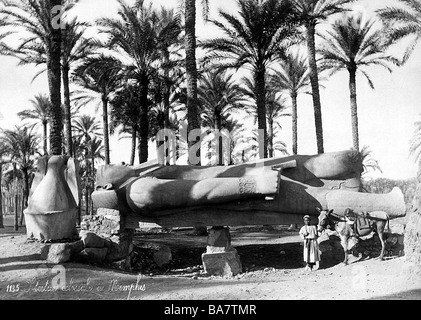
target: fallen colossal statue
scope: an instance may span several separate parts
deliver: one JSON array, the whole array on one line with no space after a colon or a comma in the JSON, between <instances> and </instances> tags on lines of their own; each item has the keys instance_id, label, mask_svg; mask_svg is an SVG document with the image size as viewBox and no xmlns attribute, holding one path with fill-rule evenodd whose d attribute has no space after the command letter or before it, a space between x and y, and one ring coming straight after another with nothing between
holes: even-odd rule
<instances>
[{"instance_id":1,"label":"fallen colossal statue","mask_svg":"<svg viewBox=\"0 0 421 320\"><path fill-rule=\"evenodd\" d=\"M386 211L391 219L405 215L405 205L402 193L397 187L387 194L374 194L359 192L361 185L362 162L358 152L350 150L310 156L304 155L266 159L251 163L228 166L216 166L210 167L142 165L136 167L121 165L109 165L100 167L97 172L96 189L91 196L95 207L120 210L126 216L126 225L134 227L139 221L154 222L163 226L185 226L206 225L210 226L301 223L303 214L317 215L316 207L334 209L339 215L349 208L355 211Z\"/></svg>"}]
</instances>

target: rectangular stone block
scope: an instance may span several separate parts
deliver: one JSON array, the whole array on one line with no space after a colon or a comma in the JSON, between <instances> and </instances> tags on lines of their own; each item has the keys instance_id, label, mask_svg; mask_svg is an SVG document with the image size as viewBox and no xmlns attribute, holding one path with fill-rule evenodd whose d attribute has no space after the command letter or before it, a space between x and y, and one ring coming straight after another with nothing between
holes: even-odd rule
<instances>
[{"instance_id":1,"label":"rectangular stone block","mask_svg":"<svg viewBox=\"0 0 421 320\"><path fill-rule=\"evenodd\" d=\"M202 260L205 272L210 275L215 275L227 277L231 277L236 275L242 272L242 267L240 257L237 252L233 247L232 250L228 252L214 253L202 253Z\"/></svg>"},{"instance_id":2,"label":"rectangular stone block","mask_svg":"<svg viewBox=\"0 0 421 320\"><path fill-rule=\"evenodd\" d=\"M104 218L105 219L113 221L120 222L121 218L120 215L105 215L103 216Z\"/></svg>"},{"instance_id":3,"label":"rectangular stone block","mask_svg":"<svg viewBox=\"0 0 421 320\"><path fill-rule=\"evenodd\" d=\"M232 250L231 243L231 239L229 231L229 228L225 227L224 228L220 228L212 227L212 228L208 230L207 246L207 250L206 253L216 253L227 252Z\"/></svg>"},{"instance_id":4,"label":"rectangular stone block","mask_svg":"<svg viewBox=\"0 0 421 320\"><path fill-rule=\"evenodd\" d=\"M109 215L120 216L121 214L119 210L110 209L104 208L98 208L96 214L99 216L104 215L102 216Z\"/></svg>"}]
</instances>

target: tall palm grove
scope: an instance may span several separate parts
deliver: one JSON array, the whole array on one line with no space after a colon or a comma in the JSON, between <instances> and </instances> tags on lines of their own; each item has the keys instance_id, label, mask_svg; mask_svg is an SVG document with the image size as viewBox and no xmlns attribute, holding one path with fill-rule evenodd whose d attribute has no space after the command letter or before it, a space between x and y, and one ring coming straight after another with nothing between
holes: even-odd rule
<instances>
[{"instance_id":1,"label":"tall palm grove","mask_svg":"<svg viewBox=\"0 0 421 320\"><path fill-rule=\"evenodd\" d=\"M37 158L44 155L69 155L80 161L85 213L92 212L89 196L93 189L97 165L114 163L110 135L131 141L130 155L125 163L132 165L151 160L149 144L155 143L158 158L163 165L175 164L181 158L191 165L229 165L262 158L298 153L301 147L297 135L302 94L311 94L317 153L324 153L322 86L329 86L328 77L337 72L346 72L349 79L349 130L352 134L352 146L365 159L369 152L360 146L359 107L365 108L358 99L357 85L358 73L366 82L360 85L376 88L367 67L374 66L389 72L404 65L410 58L421 37L421 2L417 0L395 0L393 5L378 9L368 20L352 10L355 0L237 0L231 12L218 9L214 17L209 14L212 1L179 0L173 8L165 7L156 8L152 1L111 0L117 3L117 11L109 17L101 17L93 21L83 21L73 14L83 0L0 0L0 54L15 58L18 66L33 65L36 71L29 77L34 79L45 72L47 76L45 90L28 100L27 108L18 114L22 122L12 129L0 131L0 199L20 190L23 196L19 203L22 210L27 204L32 176ZM203 39L196 37L197 14L202 14L207 24L220 31L213 36ZM421 163L421 126L418 120L409 151L417 163ZM287 116L291 119L291 132L285 132L279 122ZM4 199L0 209L0 228L2 224L2 210L10 210L10 199ZM390 49L403 44L406 49L400 56ZM292 138L290 147L283 141L287 134Z\"/></svg>"}]
</instances>

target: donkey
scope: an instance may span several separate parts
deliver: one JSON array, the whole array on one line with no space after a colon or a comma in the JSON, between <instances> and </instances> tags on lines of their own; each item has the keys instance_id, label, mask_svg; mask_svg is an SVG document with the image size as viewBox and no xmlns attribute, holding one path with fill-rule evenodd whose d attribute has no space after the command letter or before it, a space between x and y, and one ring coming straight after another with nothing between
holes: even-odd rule
<instances>
[{"instance_id":1,"label":"donkey","mask_svg":"<svg viewBox=\"0 0 421 320\"><path fill-rule=\"evenodd\" d=\"M341 240L341 244L344 250L345 256L343 263L346 265L348 264L348 241L351 236L352 232L352 226L348 224L344 217L333 213L333 209L329 210L322 210L319 208L315 208L319 212L318 221L318 231L321 232L326 229L335 230L339 235ZM362 231L358 229L358 235L363 236L367 235L373 231L377 232L382 246L381 252L379 258L380 260L384 260L385 243L384 234L386 223L389 223L389 218L386 212L381 212L388 218L384 219L378 218L371 216L366 215L364 216L370 220L369 228Z\"/></svg>"}]
</instances>

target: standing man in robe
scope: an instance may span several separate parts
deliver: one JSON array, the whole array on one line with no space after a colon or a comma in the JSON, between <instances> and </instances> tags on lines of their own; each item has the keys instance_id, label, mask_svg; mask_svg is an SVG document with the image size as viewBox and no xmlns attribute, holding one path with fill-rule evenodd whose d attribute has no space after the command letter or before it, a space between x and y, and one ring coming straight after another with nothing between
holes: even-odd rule
<instances>
[{"instance_id":1,"label":"standing man in robe","mask_svg":"<svg viewBox=\"0 0 421 320\"><path fill-rule=\"evenodd\" d=\"M306 215L303 217L305 225L301 228L299 232L300 236L304 241L304 246L303 255L304 261L306 264L305 271L312 271L317 269L313 267L318 265L320 260L319 247L317 240L319 235L316 226L310 224L311 220L309 215Z\"/></svg>"}]
</instances>

